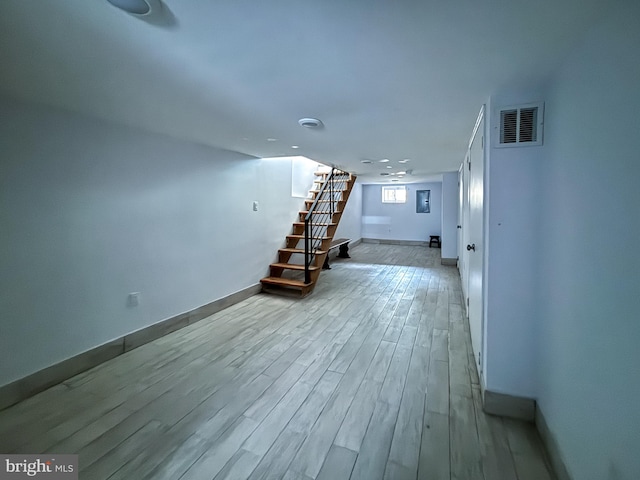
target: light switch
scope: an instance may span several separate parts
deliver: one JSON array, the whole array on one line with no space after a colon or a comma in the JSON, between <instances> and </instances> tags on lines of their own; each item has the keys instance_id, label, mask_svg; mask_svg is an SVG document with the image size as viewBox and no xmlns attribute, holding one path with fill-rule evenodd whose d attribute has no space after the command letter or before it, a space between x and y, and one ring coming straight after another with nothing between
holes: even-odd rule
<instances>
[{"instance_id":1,"label":"light switch","mask_svg":"<svg viewBox=\"0 0 640 480\"><path fill-rule=\"evenodd\" d=\"M139 305L140 299L140 292L134 292L129 294L127 299L127 303L129 307L135 307Z\"/></svg>"}]
</instances>

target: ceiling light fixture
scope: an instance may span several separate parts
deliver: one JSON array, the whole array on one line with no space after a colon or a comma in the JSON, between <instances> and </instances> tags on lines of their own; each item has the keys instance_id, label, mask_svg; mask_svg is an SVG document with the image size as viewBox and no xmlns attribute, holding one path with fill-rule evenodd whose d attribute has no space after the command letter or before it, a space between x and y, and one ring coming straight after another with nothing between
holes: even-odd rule
<instances>
[{"instance_id":1,"label":"ceiling light fixture","mask_svg":"<svg viewBox=\"0 0 640 480\"><path fill-rule=\"evenodd\" d=\"M322 122L318 119L312 118L303 118L298 121L298 122L300 126L311 129L318 129L323 127L324 126Z\"/></svg>"},{"instance_id":2,"label":"ceiling light fixture","mask_svg":"<svg viewBox=\"0 0 640 480\"><path fill-rule=\"evenodd\" d=\"M404 164L410 161L410 159L405 159L397 161L402 164Z\"/></svg>"},{"instance_id":3,"label":"ceiling light fixture","mask_svg":"<svg viewBox=\"0 0 640 480\"><path fill-rule=\"evenodd\" d=\"M297 145L292 145L291 148L294 149L299 149L299 146Z\"/></svg>"},{"instance_id":4,"label":"ceiling light fixture","mask_svg":"<svg viewBox=\"0 0 640 480\"><path fill-rule=\"evenodd\" d=\"M136 15L148 15L151 11L151 7L150 3L146 0L106 0L110 3L116 7L128 13Z\"/></svg>"},{"instance_id":5,"label":"ceiling light fixture","mask_svg":"<svg viewBox=\"0 0 640 480\"><path fill-rule=\"evenodd\" d=\"M380 162L378 163L385 163L389 162L389 159L382 159L378 161Z\"/></svg>"},{"instance_id":6,"label":"ceiling light fixture","mask_svg":"<svg viewBox=\"0 0 640 480\"><path fill-rule=\"evenodd\" d=\"M270 142L275 142L278 140L275 138L267 138L267 141Z\"/></svg>"},{"instance_id":7,"label":"ceiling light fixture","mask_svg":"<svg viewBox=\"0 0 640 480\"><path fill-rule=\"evenodd\" d=\"M392 166L388 165L385 167L389 169L394 168Z\"/></svg>"}]
</instances>

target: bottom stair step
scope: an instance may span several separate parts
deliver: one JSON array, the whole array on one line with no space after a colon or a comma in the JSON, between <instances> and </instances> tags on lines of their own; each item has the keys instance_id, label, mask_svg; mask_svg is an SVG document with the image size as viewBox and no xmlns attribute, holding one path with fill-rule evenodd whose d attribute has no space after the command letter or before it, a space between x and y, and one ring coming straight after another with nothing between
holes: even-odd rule
<instances>
[{"instance_id":1,"label":"bottom stair step","mask_svg":"<svg viewBox=\"0 0 640 480\"><path fill-rule=\"evenodd\" d=\"M263 291L284 295L293 295L303 297L307 296L313 290L314 284L312 283L305 283L305 281L286 278L276 277L266 277L261 280Z\"/></svg>"},{"instance_id":2,"label":"bottom stair step","mask_svg":"<svg viewBox=\"0 0 640 480\"><path fill-rule=\"evenodd\" d=\"M299 288L308 288L313 284L308 284L303 281L299 280L277 277L266 277L261 280L261 283L269 285L288 287Z\"/></svg>"}]
</instances>

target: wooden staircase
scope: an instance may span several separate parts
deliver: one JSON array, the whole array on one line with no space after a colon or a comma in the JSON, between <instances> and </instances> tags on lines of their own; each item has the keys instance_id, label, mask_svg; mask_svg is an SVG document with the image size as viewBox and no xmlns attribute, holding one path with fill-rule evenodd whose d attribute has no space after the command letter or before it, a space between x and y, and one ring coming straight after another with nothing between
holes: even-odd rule
<instances>
[{"instance_id":1,"label":"wooden staircase","mask_svg":"<svg viewBox=\"0 0 640 480\"><path fill-rule=\"evenodd\" d=\"M278 262L270 264L270 276L261 279L263 291L284 294L295 294L303 297L312 292L316 284L339 222L356 179L355 176L337 169L326 172L317 172L313 187L310 191L312 197L305 200L305 208L299 212L298 218L293 224L292 233L286 236L285 247L278 250Z\"/></svg>"}]
</instances>

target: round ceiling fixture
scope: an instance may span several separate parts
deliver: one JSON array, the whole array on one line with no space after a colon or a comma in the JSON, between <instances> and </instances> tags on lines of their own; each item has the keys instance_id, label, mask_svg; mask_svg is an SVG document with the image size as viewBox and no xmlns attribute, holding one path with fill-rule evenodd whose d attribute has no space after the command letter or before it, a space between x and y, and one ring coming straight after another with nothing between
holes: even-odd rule
<instances>
[{"instance_id":1,"label":"round ceiling fixture","mask_svg":"<svg viewBox=\"0 0 640 480\"><path fill-rule=\"evenodd\" d=\"M151 11L151 6L147 0L106 0L111 4L123 10L128 13L136 15L148 15Z\"/></svg>"},{"instance_id":2,"label":"round ceiling fixture","mask_svg":"<svg viewBox=\"0 0 640 480\"><path fill-rule=\"evenodd\" d=\"M318 129L323 127L323 123L318 119L312 118L303 118L298 121L298 122L300 126L311 129Z\"/></svg>"}]
</instances>

